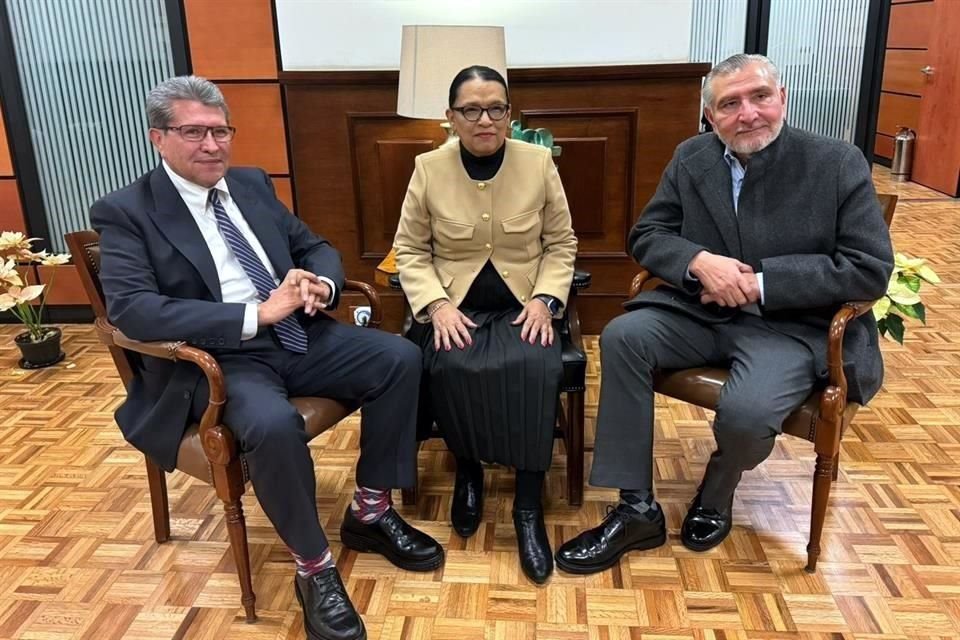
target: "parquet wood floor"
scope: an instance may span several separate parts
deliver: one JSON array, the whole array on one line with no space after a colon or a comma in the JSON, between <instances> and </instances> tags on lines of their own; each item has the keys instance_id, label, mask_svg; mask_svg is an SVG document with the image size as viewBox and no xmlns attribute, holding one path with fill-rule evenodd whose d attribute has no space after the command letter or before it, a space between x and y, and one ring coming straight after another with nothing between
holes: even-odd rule
<instances>
[{"instance_id":1,"label":"parquet wood floor","mask_svg":"<svg viewBox=\"0 0 960 640\"><path fill-rule=\"evenodd\" d=\"M910 325L905 346L883 342L887 373L883 392L861 413L844 441L840 479L833 490L818 573L803 573L813 465L811 444L782 438L770 459L745 477L735 501L735 529L723 546L704 554L689 553L678 541L678 527L713 446L707 412L659 397L656 453L659 496L668 515L669 542L656 551L631 554L612 570L589 578L556 573L547 586L538 588L524 578L518 566L510 516L512 476L498 468L489 468L485 523L474 538L463 542L446 523L453 481L452 461L439 442L430 442L420 456L423 496L418 505L400 511L442 541L449 553L445 568L427 575L399 572L381 558L346 551L337 542L339 520L352 491L358 432L354 417L314 444L321 518L333 541L338 564L373 639L742 640L748 639L861 640L930 640L960 637L960 329L960 203L914 185L888 185L881 167L875 173L879 189L902 195L893 229L897 249L929 258L945 283L924 293L930 326ZM292 586L293 564L252 496L245 501L260 622L244 624L221 509L210 488L180 474L169 476L174 541L154 544L142 457L123 441L111 418L124 393L109 358L88 326L65 326L66 361L51 369L26 373L15 368L14 325L0 326L0 637L29 640L198 639L276 640L305 637ZM582 509L568 508L563 495L563 457L559 452L548 478L547 519L554 546L602 517L615 492L588 488ZM593 337L587 409L590 445L597 398L598 369Z\"/></svg>"}]
</instances>

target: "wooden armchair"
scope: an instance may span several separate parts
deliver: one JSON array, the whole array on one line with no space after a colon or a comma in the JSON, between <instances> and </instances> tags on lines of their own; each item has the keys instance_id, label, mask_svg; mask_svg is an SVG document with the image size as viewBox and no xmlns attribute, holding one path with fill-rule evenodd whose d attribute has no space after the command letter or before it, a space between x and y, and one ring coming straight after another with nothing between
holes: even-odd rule
<instances>
[{"instance_id":1,"label":"wooden armchair","mask_svg":"<svg viewBox=\"0 0 960 640\"><path fill-rule=\"evenodd\" d=\"M783 433L812 441L817 456L813 482L813 495L806 572L814 572L821 551L820 542L832 481L836 479L839 471L840 439L861 406L847 399L847 382L843 373L842 350L845 331L849 321L871 311L874 301L846 302L834 315L828 331L828 381L825 387L814 390L804 403L783 422ZM730 374L726 368L701 367L688 369L658 371L654 378L654 390L658 393L711 410L715 409L721 389ZM634 277L629 293L631 299L642 290L648 290L664 283L644 269ZM891 224L897 201L897 195L879 195L886 226Z\"/></svg>"},{"instance_id":2,"label":"wooden armchair","mask_svg":"<svg viewBox=\"0 0 960 640\"><path fill-rule=\"evenodd\" d=\"M95 326L99 338L108 348L125 387L129 387L141 365L141 355L192 362L202 370L208 381L210 392L209 402L200 422L189 427L181 440L176 469L212 485L218 497L223 501L229 538L242 590L241 602L248 622L256 621L255 604L244 515L241 501L249 477L245 458L238 449L228 425L222 424L221 418L226 397L223 374L214 357L205 351L182 342L140 342L127 337L109 322L99 278L100 270L99 236L95 231L85 230L65 235L96 317ZM289 399L304 418L306 431L311 440L336 424L356 409L331 399L316 397L300 397ZM145 458L156 541L161 544L170 538L169 506L164 471L149 459ZM383 318L379 297L371 285L347 279L344 289L360 292L367 297L371 308L370 327L377 328Z\"/></svg>"},{"instance_id":3,"label":"wooden armchair","mask_svg":"<svg viewBox=\"0 0 960 640\"><path fill-rule=\"evenodd\" d=\"M576 271L572 282L559 333L563 366L563 376L560 388L560 395L566 395L565 407L558 396L557 424L553 436L564 441L567 457L567 498L570 505L577 506L582 504L584 480L584 402L586 367L587 360L582 338L577 303L577 292L590 287L591 274L585 271ZM408 505L415 504L417 497L417 486L402 490L403 504ZM404 334L413 321L411 309L405 300ZM391 289L403 291L398 274L392 274L388 280ZM428 437L442 437L435 424Z\"/></svg>"}]
</instances>

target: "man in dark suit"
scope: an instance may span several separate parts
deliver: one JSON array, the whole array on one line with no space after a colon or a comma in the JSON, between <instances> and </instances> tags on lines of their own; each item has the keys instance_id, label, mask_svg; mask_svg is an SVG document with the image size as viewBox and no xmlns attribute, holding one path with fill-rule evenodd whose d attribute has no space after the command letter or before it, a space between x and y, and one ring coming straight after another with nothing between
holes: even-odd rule
<instances>
[{"instance_id":1,"label":"man in dark suit","mask_svg":"<svg viewBox=\"0 0 960 640\"><path fill-rule=\"evenodd\" d=\"M581 534L558 549L557 564L569 572L592 573L614 565L627 550L655 548L666 540L664 516L653 495L654 371L659 368L685 368L720 364L730 366L732 375L721 391L713 427L717 445L681 530L683 545L700 552L720 544L730 531L733 495L743 471L753 468L769 456L784 419L807 398L815 384L826 378L826 332L834 311L845 300L871 300L883 296L893 265L892 249L866 161L857 147L789 127L784 122L786 95L775 66L763 56L739 54L717 65L704 80L705 113L714 130L681 143L666 169L657 190L628 237L635 260L673 287L642 293L625 305L629 312L613 320L601 333L602 377L591 484L620 489L620 504L596 527ZM874 317L867 314L850 323L843 348L850 398L863 404L880 388L883 369Z\"/></svg>"},{"instance_id":2,"label":"man in dark suit","mask_svg":"<svg viewBox=\"0 0 960 640\"><path fill-rule=\"evenodd\" d=\"M228 169L232 137L228 108L218 87L200 77L170 78L153 89L146 100L150 139L163 163L127 187L106 196L91 206L91 222L100 234L102 262L101 279L111 321L129 337L140 340L182 340L213 352L224 372L227 394L223 418L240 443L259 502L297 561L296 590L311 638L365 638L364 626L348 598L317 516L314 472L301 416L288 401L288 395L323 396L356 402L363 407L355 499L345 514L340 538L347 547L381 553L399 567L414 570L431 570L441 565L444 553L436 541L405 523L391 507L390 488L413 485L416 471L415 416L421 366L421 352L407 340L379 331L340 324L319 310L336 308L345 279L338 253L325 239L313 233L276 198L269 177L259 169ZM194 365L146 358L116 417L126 439L168 471L174 469L179 444L188 422L198 420L208 402L207 383Z\"/></svg>"}]
</instances>

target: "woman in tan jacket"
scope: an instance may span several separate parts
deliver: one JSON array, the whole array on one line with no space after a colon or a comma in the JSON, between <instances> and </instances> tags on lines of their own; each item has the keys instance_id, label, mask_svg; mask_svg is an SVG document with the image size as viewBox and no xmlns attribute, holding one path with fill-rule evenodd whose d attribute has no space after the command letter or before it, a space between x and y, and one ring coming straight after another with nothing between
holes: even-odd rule
<instances>
[{"instance_id":1,"label":"woman in tan jacket","mask_svg":"<svg viewBox=\"0 0 960 640\"><path fill-rule=\"evenodd\" d=\"M394 242L400 279L416 320L408 336L423 348L425 398L447 443L458 462L451 516L453 527L464 538L476 532L482 517L483 461L517 468L513 516L523 571L534 581L542 584L553 570L553 560L544 524L541 498L544 474L551 461L556 406L562 369L559 339L553 325L566 301L573 274L577 246L565 195L548 149L506 138L511 109L504 77L489 67L475 66L460 71L451 84L447 115L461 142L418 156Z\"/></svg>"}]
</instances>

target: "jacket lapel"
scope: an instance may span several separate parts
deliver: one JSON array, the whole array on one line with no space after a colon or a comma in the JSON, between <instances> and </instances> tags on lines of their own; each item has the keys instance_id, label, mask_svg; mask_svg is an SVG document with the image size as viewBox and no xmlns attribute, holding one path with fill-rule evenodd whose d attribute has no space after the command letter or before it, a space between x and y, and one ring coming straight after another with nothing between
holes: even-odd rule
<instances>
[{"instance_id":1,"label":"jacket lapel","mask_svg":"<svg viewBox=\"0 0 960 640\"><path fill-rule=\"evenodd\" d=\"M222 299L219 276L210 251L193 217L161 165L151 173L150 181L154 200L154 210L149 213L156 223L158 229L177 250L194 266L213 297L219 303Z\"/></svg>"},{"instance_id":2,"label":"jacket lapel","mask_svg":"<svg viewBox=\"0 0 960 640\"><path fill-rule=\"evenodd\" d=\"M240 211L259 241L274 268L278 278L282 280L288 271L294 267L288 245L277 227L265 213L270 205L262 199L250 188L232 176L228 175L226 181L231 195Z\"/></svg>"},{"instance_id":3,"label":"jacket lapel","mask_svg":"<svg viewBox=\"0 0 960 640\"><path fill-rule=\"evenodd\" d=\"M693 179L695 187L713 220L731 256L741 256L742 252L737 219L733 205L732 180L729 167L723 158L724 144L713 134L715 138L715 144L685 161L685 166Z\"/></svg>"}]
</instances>

